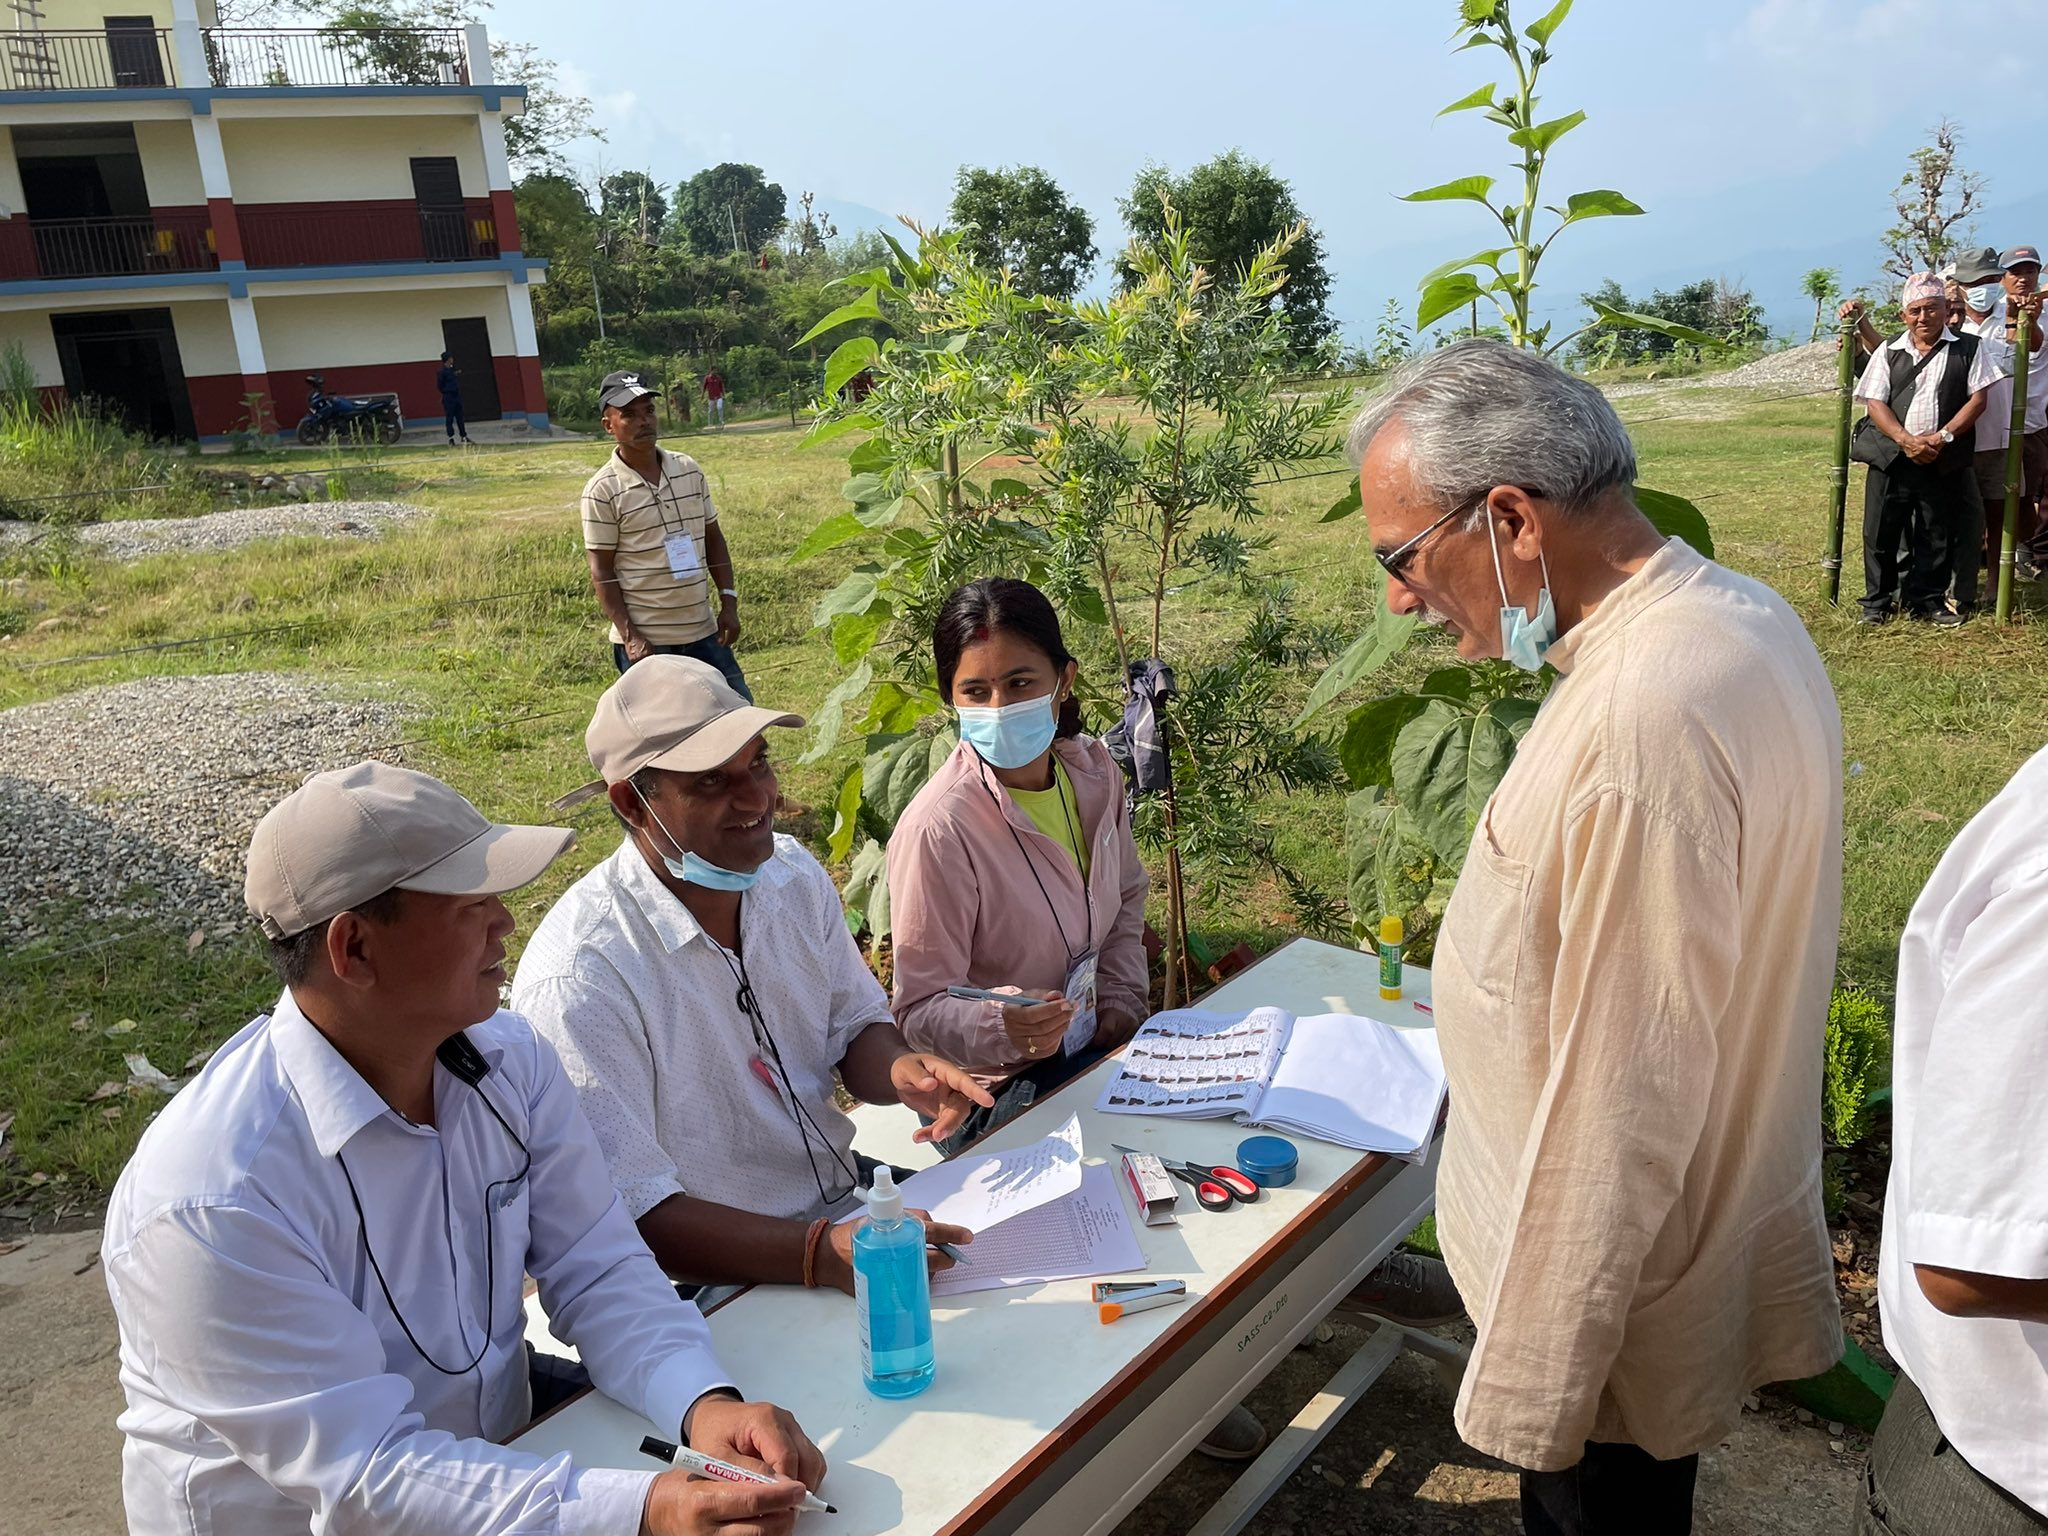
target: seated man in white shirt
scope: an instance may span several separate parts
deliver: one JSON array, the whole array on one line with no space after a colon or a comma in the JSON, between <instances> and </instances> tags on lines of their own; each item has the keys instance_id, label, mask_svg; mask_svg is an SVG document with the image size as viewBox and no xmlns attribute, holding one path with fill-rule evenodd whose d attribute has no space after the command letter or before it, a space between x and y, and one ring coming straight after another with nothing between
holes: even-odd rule
<instances>
[{"instance_id":1,"label":"seated man in white shirt","mask_svg":"<svg viewBox=\"0 0 2048 1536\"><path fill-rule=\"evenodd\" d=\"M850 1120L833 1102L834 1075L866 1103L901 1103L933 1119L917 1140L944 1139L988 1093L964 1070L908 1047L890 1016L886 996L854 945L831 877L796 840L773 831L779 787L763 732L803 719L750 704L708 663L656 655L627 670L599 701L585 743L626 836L617 851L574 885L544 918L520 959L512 1002L558 1050L606 1154L617 1191L657 1259L677 1280L696 1284L793 1283L852 1291L851 1226L832 1222L853 1209L862 1178ZM938 1223L928 1231L933 1243L966 1243L966 1231ZM952 1262L933 1249L934 1268Z\"/></svg>"},{"instance_id":2,"label":"seated man in white shirt","mask_svg":"<svg viewBox=\"0 0 2048 1536\"><path fill-rule=\"evenodd\" d=\"M1893 1155L1884 1212L1879 1291L1884 1342L1903 1370L1870 1449L1868 1495L1854 1529L1869 1536L2011 1536L2048 1529L2048 1179L2048 1097L2041 1088L2048 1071L2048 820L2048 750L2043 750L1956 836L1912 910L1900 944L1894 1037Z\"/></svg>"},{"instance_id":3,"label":"seated man in white shirt","mask_svg":"<svg viewBox=\"0 0 2048 1536\"><path fill-rule=\"evenodd\" d=\"M274 1011L231 1037L146 1132L108 1208L102 1259L119 1326L126 1517L135 1536L307 1533L696 1533L747 1520L746 1530L791 1531L798 1501L823 1475L823 1458L785 1412L741 1401L714 1355L703 1317L666 1282L612 1191L601 1153L552 1049L497 1004L510 917L499 895L534 880L573 838L565 829L493 826L448 785L403 768L366 763L314 777L266 815L251 838L245 894L287 986ZM499 1445L531 1418L521 1276L530 1271L554 1326L606 1393L709 1454L760 1463L792 1480L739 1488L665 1473L582 1468Z\"/></svg>"}]
</instances>

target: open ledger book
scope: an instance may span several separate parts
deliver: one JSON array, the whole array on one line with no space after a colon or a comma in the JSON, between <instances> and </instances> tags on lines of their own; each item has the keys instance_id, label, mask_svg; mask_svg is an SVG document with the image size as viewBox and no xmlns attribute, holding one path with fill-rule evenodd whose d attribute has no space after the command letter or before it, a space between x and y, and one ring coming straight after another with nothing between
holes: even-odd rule
<instances>
[{"instance_id":1,"label":"open ledger book","mask_svg":"<svg viewBox=\"0 0 2048 1536\"><path fill-rule=\"evenodd\" d=\"M1100 1112L1202 1118L1234 1118L1246 1125L1293 1131L1353 1148L1414 1159L1430 1141L1447 1093L1444 1070L1434 1028L1399 1028L1354 1014L1295 1015L1267 1006L1242 1015L1178 1009L1153 1016L1135 1035L1095 1106Z\"/></svg>"}]
</instances>

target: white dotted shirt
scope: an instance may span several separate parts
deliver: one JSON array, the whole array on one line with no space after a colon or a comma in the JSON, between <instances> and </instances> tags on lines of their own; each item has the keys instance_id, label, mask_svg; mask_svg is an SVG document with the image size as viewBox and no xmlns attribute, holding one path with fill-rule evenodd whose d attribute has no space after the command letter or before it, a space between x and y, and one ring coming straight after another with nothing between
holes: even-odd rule
<instances>
[{"instance_id":1,"label":"white dotted shirt","mask_svg":"<svg viewBox=\"0 0 2048 1536\"><path fill-rule=\"evenodd\" d=\"M854 1040L869 1024L890 1019L887 998L852 942L831 877L798 841L778 834L774 854L741 904L742 950L762 1018L800 1103L816 1126L801 1133L772 1055L757 1044L724 949L708 935L629 841L578 881L544 917L519 962L511 1002L556 1049L597 1134L625 1209L636 1219L678 1192L766 1216L806 1220L851 1209L852 1121L833 1104L834 1072Z\"/></svg>"}]
</instances>

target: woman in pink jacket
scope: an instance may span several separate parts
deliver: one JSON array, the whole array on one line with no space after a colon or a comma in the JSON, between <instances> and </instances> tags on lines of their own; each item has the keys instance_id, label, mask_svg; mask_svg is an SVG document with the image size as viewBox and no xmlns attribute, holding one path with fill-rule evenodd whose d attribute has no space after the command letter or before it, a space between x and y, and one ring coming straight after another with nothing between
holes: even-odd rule
<instances>
[{"instance_id":1,"label":"woman in pink jacket","mask_svg":"<svg viewBox=\"0 0 2048 1536\"><path fill-rule=\"evenodd\" d=\"M969 1119L954 1146L991 1128L1128 1040L1148 1010L1148 964L1142 938L1148 879L1132 839L1121 771L1101 743L1084 735L1074 694L1077 664L1063 644L1056 615L1044 595L1027 582L993 577L962 586L948 597L935 624L934 653L941 696L956 709L962 743L908 806L888 845L887 865L895 963L894 1012L907 1039L972 1071L996 1092L996 1107ZM1021 1006L949 997L955 985L1019 992Z\"/></svg>"}]
</instances>

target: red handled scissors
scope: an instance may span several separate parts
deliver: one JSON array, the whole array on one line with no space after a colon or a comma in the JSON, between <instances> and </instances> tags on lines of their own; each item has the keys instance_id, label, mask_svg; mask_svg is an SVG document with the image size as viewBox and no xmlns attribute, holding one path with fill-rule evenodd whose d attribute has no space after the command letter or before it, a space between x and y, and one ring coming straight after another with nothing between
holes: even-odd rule
<instances>
[{"instance_id":1,"label":"red handled scissors","mask_svg":"<svg viewBox=\"0 0 2048 1536\"><path fill-rule=\"evenodd\" d=\"M1167 1173L1192 1187L1198 1204L1204 1209L1215 1212L1227 1211L1239 1203L1254 1203L1260 1197L1260 1186L1240 1169L1229 1165L1199 1165L1161 1157L1160 1161ZM1136 1150L1112 1144L1120 1153Z\"/></svg>"}]
</instances>

